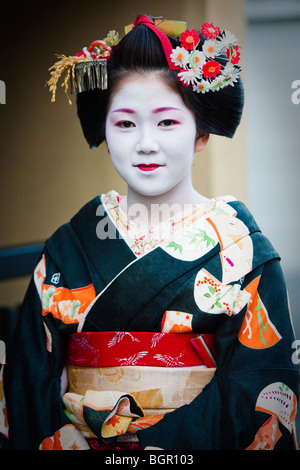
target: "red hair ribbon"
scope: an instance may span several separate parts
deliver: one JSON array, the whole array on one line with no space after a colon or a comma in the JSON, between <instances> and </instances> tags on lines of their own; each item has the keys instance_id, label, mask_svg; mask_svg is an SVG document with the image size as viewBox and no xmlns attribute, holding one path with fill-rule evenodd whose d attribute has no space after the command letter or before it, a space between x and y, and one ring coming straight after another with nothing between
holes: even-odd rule
<instances>
[{"instance_id":1,"label":"red hair ribbon","mask_svg":"<svg viewBox=\"0 0 300 470\"><path fill-rule=\"evenodd\" d=\"M173 48L169 39L166 34L161 31L154 23L154 22L150 17L144 16L138 16L135 21L133 25L133 27L135 27L140 24L143 24L153 31L159 39L163 48L170 70L176 70L180 69L180 67L175 65L171 60L170 56Z\"/></svg>"}]
</instances>

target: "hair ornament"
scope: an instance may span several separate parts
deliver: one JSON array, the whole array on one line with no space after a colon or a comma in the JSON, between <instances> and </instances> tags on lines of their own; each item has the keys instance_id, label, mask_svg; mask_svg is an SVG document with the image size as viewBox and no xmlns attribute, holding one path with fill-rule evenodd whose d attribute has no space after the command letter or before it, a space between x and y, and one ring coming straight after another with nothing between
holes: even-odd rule
<instances>
[{"instance_id":1,"label":"hair ornament","mask_svg":"<svg viewBox=\"0 0 300 470\"><path fill-rule=\"evenodd\" d=\"M162 17L151 17L139 15L133 24L125 26L125 34L129 33L132 29L142 24L148 27L160 40L170 70L176 70L178 78L186 87L191 85L194 92L201 93L219 90L229 85L234 86L238 79L241 69L239 64L240 58L239 46L235 37L231 32L223 30L211 23L204 23L201 28L202 37L195 29L189 31L185 22L167 20ZM65 77L61 86L64 87L70 105L72 103L68 95L68 89L72 93L80 93L98 88L104 90L108 88L107 62L112 52L112 46L117 45L119 41L119 34L113 30L108 33L105 39L93 41L89 47L85 47L73 56L58 55L59 60L49 69L51 76L47 83L52 94L51 102L55 102L58 81L65 72ZM174 49L169 38L174 37L178 38L180 45Z\"/></svg>"},{"instance_id":2,"label":"hair ornament","mask_svg":"<svg viewBox=\"0 0 300 470\"><path fill-rule=\"evenodd\" d=\"M204 93L210 91L217 91L229 85L234 85L238 78L241 70L239 63L240 59L240 55L239 48L236 37L229 31L223 30L211 23L204 23L201 28L201 32L205 39L202 45L201 50L197 48L201 40L200 35L194 28L192 31L187 30L183 32L179 38L180 45L173 49L170 56L172 63L181 68L177 75L179 79L186 86L192 85L194 91L198 93Z\"/></svg>"},{"instance_id":3,"label":"hair ornament","mask_svg":"<svg viewBox=\"0 0 300 470\"><path fill-rule=\"evenodd\" d=\"M93 41L89 47L85 47L78 53L73 56L58 55L59 60L49 69L51 77L45 84L49 86L49 90L52 94L51 102L55 102L57 86L59 80L64 73L66 74L61 86L64 87L69 103L73 104L68 96L69 87L71 93L79 93L97 88L102 89L107 89L108 85L107 78L107 63L112 51L112 46L117 44L119 40L119 34L115 31L110 31L105 39Z\"/></svg>"},{"instance_id":4,"label":"hair ornament","mask_svg":"<svg viewBox=\"0 0 300 470\"><path fill-rule=\"evenodd\" d=\"M133 28L141 24L147 26L159 39L165 54L168 64L170 70L175 70L179 68L177 64L171 60L171 56L172 46L169 38L166 34L161 28L164 21L163 18L160 23L156 24L154 20L148 16L144 16L140 15L136 19L133 25Z\"/></svg>"},{"instance_id":5,"label":"hair ornament","mask_svg":"<svg viewBox=\"0 0 300 470\"><path fill-rule=\"evenodd\" d=\"M157 17L152 17L150 22L152 21L154 25L167 35L173 37L178 37L185 31L187 27L187 23L182 21L170 20L166 19L162 16ZM125 34L128 34L136 25L138 20L140 23L142 18L149 22L149 17L138 16L134 23L125 26Z\"/></svg>"}]
</instances>

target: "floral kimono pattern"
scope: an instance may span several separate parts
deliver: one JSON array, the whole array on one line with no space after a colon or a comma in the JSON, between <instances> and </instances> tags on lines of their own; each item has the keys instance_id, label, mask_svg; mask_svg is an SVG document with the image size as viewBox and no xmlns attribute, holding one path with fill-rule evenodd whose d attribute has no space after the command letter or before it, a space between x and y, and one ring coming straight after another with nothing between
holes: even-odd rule
<instances>
[{"instance_id":1,"label":"floral kimono pattern","mask_svg":"<svg viewBox=\"0 0 300 470\"><path fill-rule=\"evenodd\" d=\"M292 345L294 338L284 280L276 251L262 233L244 204L231 197L215 198L184 213L177 214L145 233L141 233L121 213L118 194L112 192L94 199L46 241L41 258L35 270L24 301L22 315L13 340L7 348L0 398L0 430L3 444L15 449L90 449L90 437L109 444L120 434L133 434L143 450L149 446L170 450L200 449L287 449L297 409L298 389L298 367L292 361ZM214 334L216 348L216 369L194 368L205 380L197 392L182 404L166 403L160 393L159 412L150 416L140 407L141 390L131 393L114 389L83 388L84 374L91 373L95 384L112 372L106 363L91 370L83 365L68 365L69 345L74 335L84 335L80 347L90 348L86 334L117 332L109 341L115 341L144 333L172 335L179 340L187 335ZM147 381L152 373L158 389L161 376L174 376L179 388L186 392L185 367L181 367L184 352L151 354L156 363L145 363L148 350L138 349L129 356L120 352L115 373L127 378L128 388L135 374L144 374ZM110 374L110 384L117 381ZM159 396L153 392L151 400Z\"/></svg>"}]
</instances>

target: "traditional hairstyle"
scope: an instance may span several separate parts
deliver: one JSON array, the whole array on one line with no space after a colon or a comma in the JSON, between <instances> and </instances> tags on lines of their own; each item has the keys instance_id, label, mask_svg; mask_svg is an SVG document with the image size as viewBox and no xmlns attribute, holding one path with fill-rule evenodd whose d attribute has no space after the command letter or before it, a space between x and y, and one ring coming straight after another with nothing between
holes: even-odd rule
<instances>
[{"instance_id":1,"label":"traditional hairstyle","mask_svg":"<svg viewBox=\"0 0 300 470\"><path fill-rule=\"evenodd\" d=\"M210 86L209 92L195 92L195 85L189 83L187 87L179 77L178 67L172 67L169 56L166 52L161 37L147 24L147 20L152 21L149 17L137 17L142 18L142 22L135 22L135 27L121 39L116 46L112 45L110 57L107 61L107 77L108 85L107 89L94 88L77 94L77 112L86 139L91 148L98 147L105 139L105 123L109 102L109 98L120 81L133 72L142 73L157 72L171 88L179 93L186 106L195 114L196 124L198 135L209 134L215 134L232 138L241 120L244 101L244 94L242 82L240 76L236 73L231 84ZM170 36L165 36L173 52L182 45L182 39ZM223 64L228 62L228 57L223 53L214 57L214 64ZM202 48L207 38L202 33L198 32L199 41L195 50L202 52ZM210 38L216 37L220 29L206 23L217 31L215 36L209 34ZM221 32L227 34L232 35L228 32Z\"/></svg>"}]
</instances>

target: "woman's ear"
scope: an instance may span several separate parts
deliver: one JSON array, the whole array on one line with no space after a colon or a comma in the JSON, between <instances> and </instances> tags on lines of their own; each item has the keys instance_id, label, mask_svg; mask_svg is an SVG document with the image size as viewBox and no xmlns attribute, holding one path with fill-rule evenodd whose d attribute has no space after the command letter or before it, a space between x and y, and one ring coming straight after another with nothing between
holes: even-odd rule
<instances>
[{"instance_id":1,"label":"woman's ear","mask_svg":"<svg viewBox=\"0 0 300 470\"><path fill-rule=\"evenodd\" d=\"M207 143L209 138L209 134L202 134L202 133L197 135L195 143L195 153L199 152L205 149Z\"/></svg>"}]
</instances>

